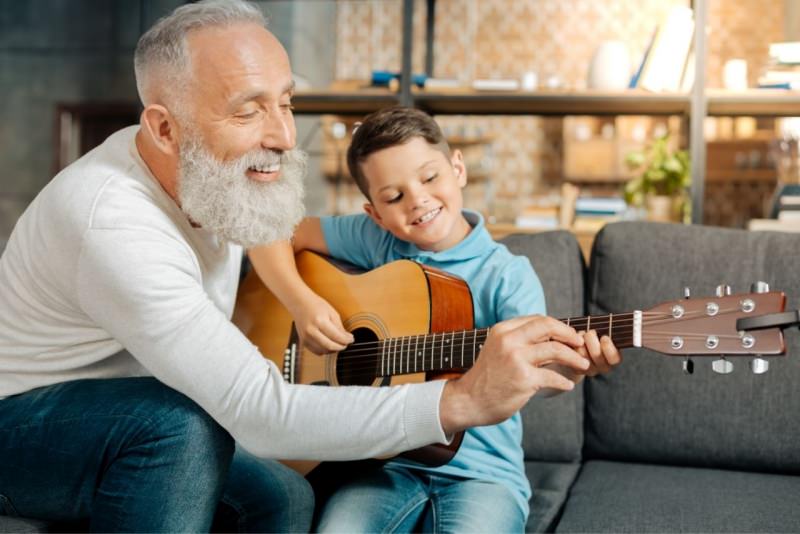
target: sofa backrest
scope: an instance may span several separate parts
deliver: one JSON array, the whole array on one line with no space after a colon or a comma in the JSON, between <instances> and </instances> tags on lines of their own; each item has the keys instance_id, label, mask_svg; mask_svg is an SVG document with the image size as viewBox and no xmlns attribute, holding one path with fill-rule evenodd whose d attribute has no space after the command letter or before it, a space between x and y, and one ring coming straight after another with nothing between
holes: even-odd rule
<instances>
[{"instance_id":1,"label":"sofa backrest","mask_svg":"<svg viewBox=\"0 0 800 534\"><path fill-rule=\"evenodd\" d=\"M694 375L683 374L681 358L664 356L645 349L625 350L623 364L609 374L586 381L584 392L586 398L585 457L644 462L799 473L800 469L800 340L797 327L786 331L787 356L769 358L771 366L768 373L758 376L749 370L750 357L729 358L735 365L733 374L721 375L711 371L711 357L694 358ZM752 281L763 280L787 295L787 310L800 306L800 235L666 224L622 222L606 226L595 239L589 274L589 313L602 314L644 310L659 303L683 297L683 286L691 287L692 299L713 295L718 284L730 284L734 293L748 292Z\"/></svg>"},{"instance_id":2,"label":"sofa backrest","mask_svg":"<svg viewBox=\"0 0 800 534\"><path fill-rule=\"evenodd\" d=\"M585 266L579 246L574 236L567 231L551 231L537 234L519 234L506 237L502 241L512 252L529 258L543 286L549 315L560 318L584 315L585 303L584 293L585 281ZM580 387L571 392L549 398L534 397L522 411L524 433L523 446L527 460L570 462L580 460L583 441L583 395Z\"/></svg>"}]
</instances>

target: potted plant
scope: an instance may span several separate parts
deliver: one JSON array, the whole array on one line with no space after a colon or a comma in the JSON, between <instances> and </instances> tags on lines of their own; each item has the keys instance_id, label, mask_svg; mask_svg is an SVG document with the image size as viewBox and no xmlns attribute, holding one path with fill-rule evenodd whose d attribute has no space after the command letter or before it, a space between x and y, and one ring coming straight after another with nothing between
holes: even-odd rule
<instances>
[{"instance_id":1,"label":"potted plant","mask_svg":"<svg viewBox=\"0 0 800 534\"><path fill-rule=\"evenodd\" d=\"M670 147L669 133L657 138L643 150L628 154L625 161L628 168L637 172L636 176L625 185L624 194L626 202L633 206L644 206L647 210L649 220L668 221L681 221L688 217L688 200L687 189L691 182L689 154L684 150L675 150Z\"/></svg>"}]
</instances>

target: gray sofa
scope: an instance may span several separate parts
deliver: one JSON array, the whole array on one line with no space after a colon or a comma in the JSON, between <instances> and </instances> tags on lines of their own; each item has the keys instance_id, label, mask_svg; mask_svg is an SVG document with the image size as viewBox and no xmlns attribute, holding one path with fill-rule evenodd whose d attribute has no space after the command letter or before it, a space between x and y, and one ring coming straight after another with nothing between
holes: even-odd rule
<instances>
[{"instance_id":1,"label":"gray sofa","mask_svg":"<svg viewBox=\"0 0 800 534\"><path fill-rule=\"evenodd\" d=\"M760 376L750 373L747 358L735 361L735 372L726 376L712 373L709 360L696 359L694 375L683 374L680 360L643 349L626 349L623 364L608 375L591 379L571 393L548 399L534 399L524 408L526 468L533 487L529 532L800 532L800 335L796 328L786 332L788 356L771 358L771 371ZM752 281L763 280L787 294L787 308L800 306L800 235L767 233L647 223L618 223L607 226L596 239L590 268L587 272L576 240L565 231L512 236L503 240L515 253L528 254L544 285L550 315L562 317L625 312L681 297L687 285L697 297L711 295L718 284L730 284L736 292L748 290ZM0 517L0 531L42 531L47 525Z\"/></svg>"},{"instance_id":2,"label":"gray sofa","mask_svg":"<svg viewBox=\"0 0 800 534\"><path fill-rule=\"evenodd\" d=\"M528 531L583 532L800 532L800 332L795 328L786 330L787 356L770 358L770 371L759 376L749 372L749 357L734 359L734 373L722 375L712 372L710 358L695 358L694 374L683 374L681 358L664 356L645 349L626 349L623 363L610 374L586 380L583 387L560 397L533 400L524 408L526 466L534 490ZM694 297L711 296L719 283L732 286L734 293L748 291L751 283L760 279L787 294L787 309L800 306L800 235L650 223L617 223L606 226L595 239L589 271L585 271L576 241L566 232L510 237L504 241L513 251L529 255L546 291L549 314L558 317L626 312L682 297L684 285L690 287Z\"/></svg>"}]
</instances>

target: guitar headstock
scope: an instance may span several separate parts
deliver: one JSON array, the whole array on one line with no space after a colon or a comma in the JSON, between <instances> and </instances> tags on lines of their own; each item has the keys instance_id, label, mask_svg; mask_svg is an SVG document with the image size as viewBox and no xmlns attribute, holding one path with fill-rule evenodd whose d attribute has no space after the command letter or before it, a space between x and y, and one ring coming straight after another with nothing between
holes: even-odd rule
<instances>
[{"instance_id":1,"label":"guitar headstock","mask_svg":"<svg viewBox=\"0 0 800 534\"><path fill-rule=\"evenodd\" d=\"M691 374L692 364L688 356L716 356L720 358L711 365L715 372L726 374L733 370L733 364L723 358L727 356L759 355L776 355L785 353L785 344L781 328L768 328L746 331L737 329L737 320L784 311L786 298L782 291L768 291L766 284L760 283L753 286L754 293L731 294L728 286L718 286L716 296L690 299L686 289L686 298L664 303L642 312L641 346L669 355L688 357L683 369ZM768 362L759 357L750 364L753 372L760 374L767 370Z\"/></svg>"}]
</instances>

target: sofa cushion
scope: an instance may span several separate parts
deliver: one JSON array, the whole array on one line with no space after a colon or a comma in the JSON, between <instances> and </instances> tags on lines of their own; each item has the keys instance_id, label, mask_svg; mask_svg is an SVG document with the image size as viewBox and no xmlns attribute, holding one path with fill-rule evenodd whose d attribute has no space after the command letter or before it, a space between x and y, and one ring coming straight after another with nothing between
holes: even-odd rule
<instances>
[{"instance_id":1,"label":"sofa cushion","mask_svg":"<svg viewBox=\"0 0 800 534\"><path fill-rule=\"evenodd\" d=\"M501 240L513 253L528 256L543 286L549 315L562 318L584 315L585 264L577 241L571 233L564 231L553 231L535 234L513 235ZM526 459L555 462L580 461L583 438L583 397L582 388L577 388L571 392L549 398L534 397L522 411L524 434L523 444Z\"/></svg>"},{"instance_id":2,"label":"sofa cushion","mask_svg":"<svg viewBox=\"0 0 800 534\"><path fill-rule=\"evenodd\" d=\"M526 473L533 489L533 493L530 502L530 512L525 532L549 532L562 509L569 493L569 489L575 480L580 469L580 463L533 462L525 461Z\"/></svg>"},{"instance_id":3,"label":"sofa cushion","mask_svg":"<svg viewBox=\"0 0 800 534\"><path fill-rule=\"evenodd\" d=\"M796 531L800 522L800 507L797 502L800 491L800 477L733 471L597 461L590 461L585 464L576 481L555 532L785 532Z\"/></svg>"},{"instance_id":4,"label":"sofa cushion","mask_svg":"<svg viewBox=\"0 0 800 534\"><path fill-rule=\"evenodd\" d=\"M747 470L800 473L800 417L796 414L800 401L800 338L797 327L786 331L787 357L771 357L771 371L759 376L749 372L749 357L731 359L736 367L730 375L719 375L711 371L709 358L695 358L694 375L683 374L680 358L664 356L644 349L625 350L623 363L611 373L587 381L584 390L587 408L585 457L669 464L735 468ZM682 288L689 285L695 298L714 294L715 286L726 282L737 292L747 292L752 281L767 280L772 289L785 291L788 309L800 305L800 235L666 224L625 222L607 225L595 240L590 272L590 312L597 315L649 308L656 304L682 297Z\"/></svg>"}]
</instances>

